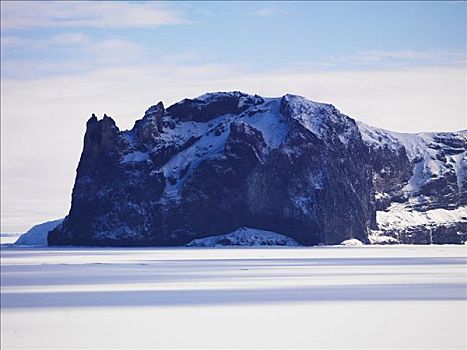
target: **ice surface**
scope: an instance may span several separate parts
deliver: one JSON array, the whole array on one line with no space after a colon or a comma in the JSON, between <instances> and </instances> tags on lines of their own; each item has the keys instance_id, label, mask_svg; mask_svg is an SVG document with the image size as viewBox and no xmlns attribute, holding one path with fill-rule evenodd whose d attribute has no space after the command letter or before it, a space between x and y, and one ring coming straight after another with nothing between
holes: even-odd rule
<instances>
[{"instance_id":1,"label":"ice surface","mask_svg":"<svg viewBox=\"0 0 467 350\"><path fill-rule=\"evenodd\" d=\"M41 348L54 349L77 348L269 348L404 349L466 349L466 246L411 246L388 246L289 248L251 248L219 249L181 248L171 249L7 248L1 250L1 268L1 348Z\"/></svg>"}]
</instances>

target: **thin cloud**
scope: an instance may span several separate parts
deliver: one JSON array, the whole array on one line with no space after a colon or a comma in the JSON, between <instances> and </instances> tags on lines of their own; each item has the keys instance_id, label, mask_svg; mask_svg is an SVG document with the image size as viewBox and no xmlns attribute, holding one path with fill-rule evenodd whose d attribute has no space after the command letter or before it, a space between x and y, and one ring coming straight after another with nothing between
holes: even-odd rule
<instances>
[{"instance_id":1,"label":"thin cloud","mask_svg":"<svg viewBox=\"0 0 467 350\"><path fill-rule=\"evenodd\" d=\"M95 66L113 64L118 64L135 62L143 57L145 50L143 46L133 42L119 39L109 39L107 40L97 41L85 47L87 56L95 60L93 65Z\"/></svg>"},{"instance_id":2,"label":"thin cloud","mask_svg":"<svg viewBox=\"0 0 467 350\"><path fill-rule=\"evenodd\" d=\"M83 45L90 42L90 38L84 34L80 33L67 33L63 34L57 35L48 38L42 39L31 39L24 37L9 35L2 36L1 45L2 50L18 49L23 50L25 49L30 50L46 49L52 46L78 46Z\"/></svg>"},{"instance_id":3,"label":"thin cloud","mask_svg":"<svg viewBox=\"0 0 467 350\"><path fill-rule=\"evenodd\" d=\"M90 41L89 37L82 33L64 33L66 34L57 35L50 38L49 43L52 45L80 45L88 43Z\"/></svg>"},{"instance_id":4,"label":"thin cloud","mask_svg":"<svg viewBox=\"0 0 467 350\"><path fill-rule=\"evenodd\" d=\"M2 38L2 75L7 77L24 78L35 78L43 76L54 76L73 73L81 73L96 69L115 65L128 64L135 64L143 59L146 55L145 47L138 43L113 37L101 39L95 39L80 33L67 33L42 39L32 39L13 36L6 36ZM46 60L35 59L34 54L48 52L56 53ZM29 54L34 58L28 59L17 59L7 57L19 51L23 55Z\"/></svg>"},{"instance_id":5,"label":"thin cloud","mask_svg":"<svg viewBox=\"0 0 467 350\"><path fill-rule=\"evenodd\" d=\"M333 56L326 59L327 64L346 63L346 65L365 64L377 64L381 67L385 65L387 66L420 65L426 66L429 65L466 65L467 61L467 53L459 51L437 50L426 51L404 50L394 51L372 50L368 50L366 51L361 51L346 55L337 56Z\"/></svg>"},{"instance_id":6,"label":"thin cloud","mask_svg":"<svg viewBox=\"0 0 467 350\"><path fill-rule=\"evenodd\" d=\"M282 9L278 9L277 7L264 7L254 12L255 15L263 17L269 17L279 15L283 15L287 13L288 12Z\"/></svg>"},{"instance_id":7,"label":"thin cloud","mask_svg":"<svg viewBox=\"0 0 467 350\"><path fill-rule=\"evenodd\" d=\"M2 50L5 49L14 49L26 47L33 43L33 40L16 36L3 36L2 34L1 42L1 46Z\"/></svg>"},{"instance_id":8,"label":"thin cloud","mask_svg":"<svg viewBox=\"0 0 467 350\"><path fill-rule=\"evenodd\" d=\"M165 4L152 2L147 3L133 2L93 2L73 2L1 1L1 24L2 30L10 30L43 27L76 27L107 28L147 28L165 25L176 25L189 23L182 12Z\"/></svg>"},{"instance_id":9,"label":"thin cloud","mask_svg":"<svg viewBox=\"0 0 467 350\"><path fill-rule=\"evenodd\" d=\"M366 51L357 52L356 56L363 60L370 61L374 61L378 62L388 60L397 60L420 61L446 61L444 62L453 61L457 62L466 58L466 54L461 52L445 51L416 51L412 50L392 51L383 51L372 50Z\"/></svg>"}]
</instances>

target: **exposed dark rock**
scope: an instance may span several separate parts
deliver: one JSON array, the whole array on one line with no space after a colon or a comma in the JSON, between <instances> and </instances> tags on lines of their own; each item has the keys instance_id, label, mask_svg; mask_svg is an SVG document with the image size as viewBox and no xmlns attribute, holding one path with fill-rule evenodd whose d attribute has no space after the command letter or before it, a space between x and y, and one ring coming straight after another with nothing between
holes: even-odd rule
<instances>
[{"instance_id":1,"label":"exposed dark rock","mask_svg":"<svg viewBox=\"0 0 467 350\"><path fill-rule=\"evenodd\" d=\"M136 121L133 130L136 135L136 139L139 140L144 149L149 150L153 144L156 137L160 135L163 130L163 118L165 111L163 104L160 101L158 104L149 108L145 113L144 117L140 120Z\"/></svg>"},{"instance_id":2,"label":"exposed dark rock","mask_svg":"<svg viewBox=\"0 0 467 350\"><path fill-rule=\"evenodd\" d=\"M460 244L464 243L467 239L467 221L463 221L465 222L453 223L450 225L445 225L434 227L432 230L432 243L437 244Z\"/></svg>"},{"instance_id":3,"label":"exposed dark rock","mask_svg":"<svg viewBox=\"0 0 467 350\"><path fill-rule=\"evenodd\" d=\"M265 101L259 96L250 96L237 91L232 93L226 93L208 94L202 97L193 99L186 99L169 107L167 111L175 118L181 121L189 121L206 122L218 116L228 114L238 114L257 104L260 104Z\"/></svg>"},{"instance_id":4,"label":"exposed dark rock","mask_svg":"<svg viewBox=\"0 0 467 350\"><path fill-rule=\"evenodd\" d=\"M61 225L48 235L49 244L133 246L160 245L183 245L195 239L234 231L240 227L249 227L276 232L291 237L303 245L334 244L353 238L368 243L368 230L377 230L376 210L390 210L393 203L405 204L408 210L454 209L466 204L465 133L444 133L411 136L409 144L405 136L358 124L331 105L312 102L298 96L288 95L281 98L269 99L233 92L209 94L193 99L186 99L166 109L162 103L152 106L130 131L120 131L112 119L106 116L100 121L94 115L88 120L83 150L77 172L70 213ZM384 234L402 243L463 243L466 227L462 220L429 227L386 228Z\"/></svg>"}]
</instances>

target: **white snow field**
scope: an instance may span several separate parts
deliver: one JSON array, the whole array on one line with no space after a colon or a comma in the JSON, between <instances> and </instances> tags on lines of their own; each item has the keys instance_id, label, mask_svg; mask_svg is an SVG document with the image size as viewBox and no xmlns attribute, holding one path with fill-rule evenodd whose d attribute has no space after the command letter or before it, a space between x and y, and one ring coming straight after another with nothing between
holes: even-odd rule
<instances>
[{"instance_id":1,"label":"white snow field","mask_svg":"<svg viewBox=\"0 0 467 350\"><path fill-rule=\"evenodd\" d=\"M0 233L0 244L11 244L15 243L22 234L23 233Z\"/></svg>"},{"instance_id":2,"label":"white snow field","mask_svg":"<svg viewBox=\"0 0 467 350\"><path fill-rule=\"evenodd\" d=\"M467 246L413 246L343 246L303 248L148 248L144 249L86 248L41 248L1 247L1 349L28 348L62 349L77 348L180 348L203 349L217 348L392 349L466 349Z\"/></svg>"}]
</instances>

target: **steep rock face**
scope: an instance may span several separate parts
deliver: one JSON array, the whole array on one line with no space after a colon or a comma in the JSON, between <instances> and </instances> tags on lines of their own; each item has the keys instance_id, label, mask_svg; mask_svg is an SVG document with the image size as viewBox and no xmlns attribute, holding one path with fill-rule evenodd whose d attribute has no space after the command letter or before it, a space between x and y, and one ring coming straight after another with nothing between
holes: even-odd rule
<instances>
[{"instance_id":1,"label":"steep rock face","mask_svg":"<svg viewBox=\"0 0 467 350\"><path fill-rule=\"evenodd\" d=\"M72 197L72 208L64 223L49 235L49 244L114 245L184 245L196 238L229 232L244 226L284 233L303 244L337 243L353 237L367 242L367 227L376 225L372 189L371 168L367 159L367 148L362 141L357 124L330 105L317 103L292 95L270 99L235 92L229 93L207 94L192 100L184 100L166 109L161 103L151 107L130 131L120 131L109 116L99 121L94 116L88 121L82 153Z\"/></svg>"},{"instance_id":2,"label":"steep rock face","mask_svg":"<svg viewBox=\"0 0 467 350\"><path fill-rule=\"evenodd\" d=\"M378 243L385 236L390 243L422 244L441 243L463 243L467 237L467 179L466 175L467 165L467 132L404 134L386 131L359 123L360 130L371 155L378 213L378 229L371 231L371 239Z\"/></svg>"},{"instance_id":3,"label":"steep rock face","mask_svg":"<svg viewBox=\"0 0 467 350\"><path fill-rule=\"evenodd\" d=\"M398 242L405 242L401 233L389 233L391 228L377 215L399 203L414 211L450 210L465 206L465 135L461 133L429 134L422 143L418 135L402 138L393 133L359 124L330 105L310 101L298 96L286 95L281 98L265 98L233 92L208 94L193 99L186 99L167 108L160 103L148 109L142 119L137 121L131 131L120 131L112 119L106 116L100 121L94 116L88 121L83 151L77 171L70 213L61 225L48 235L49 244L141 246L150 245L182 245L196 239L233 232L241 226L276 232L290 237L303 245L336 244L354 238L366 243L382 237ZM461 242L464 238L454 229L439 225L432 228L431 241ZM434 169L437 161L446 164L437 176L425 175L425 169ZM426 242L422 236L409 239L415 242Z\"/></svg>"}]
</instances>

